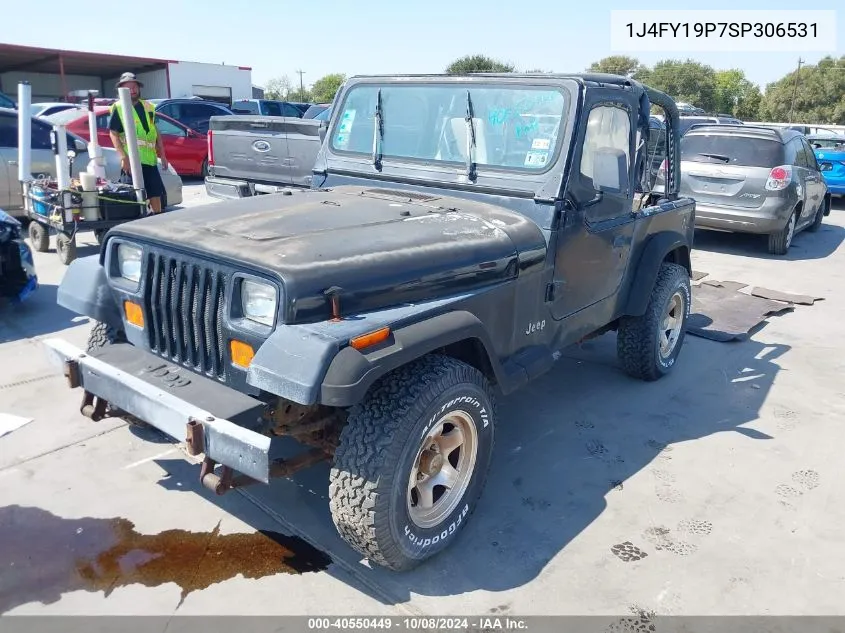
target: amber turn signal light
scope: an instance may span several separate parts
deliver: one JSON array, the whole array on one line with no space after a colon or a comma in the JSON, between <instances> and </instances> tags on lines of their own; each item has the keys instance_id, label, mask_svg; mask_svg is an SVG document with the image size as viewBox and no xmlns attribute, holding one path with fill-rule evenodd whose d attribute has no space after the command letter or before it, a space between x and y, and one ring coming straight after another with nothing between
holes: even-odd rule
<instances>
[{"instance_id":1,"label":"amber turn signal light","mask_svg":"<svg viewBox=\"0 0 845 633\"><path fill-rule=\"evenodd\" d=\"M390 334L390 327L385 327L378 330L354 338L350 340L350 345L354 348L358 350L373 346L386 340Z\"/></svg>"},{"instance_id":2,"label":"amber turn signal light","mask_svg":"<svg viewBox=\"0 0 845 633\"><path fill-rule=\"evenodd\" d=\"M246 369L250 364L254 357L254 349L248 344L234 339L230 341L231 360L233 364Z\"/></svg>"},{"instance_id":3,"label":"amber turn signal light","mask_svg":"<svg viewBox=\"0 0 845 633\"><path fill-rule=\"evenodd\" d=\"M143 329L145 325L143 311L140 305L128 300L124 300L124 309L127 321L131 324L139 328Z\"/></svg>"}]
</instances>

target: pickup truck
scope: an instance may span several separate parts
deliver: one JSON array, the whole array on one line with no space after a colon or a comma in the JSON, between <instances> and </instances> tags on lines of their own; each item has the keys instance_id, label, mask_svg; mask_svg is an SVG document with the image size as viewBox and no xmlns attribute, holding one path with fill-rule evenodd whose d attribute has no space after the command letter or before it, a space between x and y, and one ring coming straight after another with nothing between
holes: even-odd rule
<instances>
[{"instance_id":1,"label":"pickup truck","mask_svg":"<svg viewBox=\"0 0 845 633\"><path fill-rule=\"evenodd\" d=\"M312 119L289 117L253 115L240 115L211 118L208 139L209 170L205 182L207 194L217 198L238 198L277 192L289 187L309 187L312 179L312 169L326 132L331 111L327 110Z\"/></svg>"},{"instance_id":2,"label":"pickup truck","mask_svg":"<svg viewBox=\"0 0 845 633\"><path fill-rule=\"evenodd\" d=\"M695 202L679 196L679 115L671 98L632 79L604 74L533 75L509 74L353 77L342 87L307 189L220 202L122 224L109 232L99 254L73 261L58 290L58 304L95 321L86 350L57 338L44 341L51 357L82 395L82 413L96 420L111 414L153 426L202 459L198 480L215 494L289 475L308 465L329 461L328 504L335 528L351 547L375 564L406 571L446 549L465 528L485 486L497 428L520 420L500 417L495 403L555 366L563 350L587 338L614 333L621 372L650 382L678 369L691 302L691 263ZM662 192L653 191L648 161L651 106L665 109L667 164ZM277 447L292 436L306 447L301 454L282 459Z\"/></svg>"}]
</instances>

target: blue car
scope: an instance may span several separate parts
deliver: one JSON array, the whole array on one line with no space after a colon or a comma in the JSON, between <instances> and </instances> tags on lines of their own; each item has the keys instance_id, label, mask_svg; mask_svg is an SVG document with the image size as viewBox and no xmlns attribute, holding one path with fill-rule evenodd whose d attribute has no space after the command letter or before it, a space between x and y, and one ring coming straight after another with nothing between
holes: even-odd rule
<instances>
[{"instance_id":1,"label":"blue car","mask_svg":"<svg viewBox=\"0 0 845 633\"><path fill-rule=\"evenodd\" d=\"M0 300L5 300L14 303L19 303L27 299L38 287L38 279L36 274L32 252L21 234L21 223L0 208Z\"/></svg>"},{"instance_id":2,"label":"blue car","mask_svg":"<svg viewBox=\"0 0 845 633\"><path fill-rule=\"evenodd\" d=\"M845 136L824 136L810 135L806 138L813 148L821 172L832 195L845 196Z\"/></svg>"}]
</instances>

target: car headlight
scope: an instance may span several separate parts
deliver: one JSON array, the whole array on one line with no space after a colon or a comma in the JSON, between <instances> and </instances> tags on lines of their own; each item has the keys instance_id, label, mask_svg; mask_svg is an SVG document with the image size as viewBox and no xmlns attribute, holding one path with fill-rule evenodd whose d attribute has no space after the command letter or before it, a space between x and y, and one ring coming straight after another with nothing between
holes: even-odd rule
<instances>
[{"instance_id":1,"label":"car headlight","mask_svg":"<svg viewBox=\"0 0 845 633\"><path fill-rule=\"evenodd\" d=\"M273 325L277 306L276 291L272 285L243 279L241 286L241 297L244 317L253 321L269 326Z\"/></svg>"},{"instance_id":2,"label":"car headlight","mask_svg":"<svg viewBox=\"0 0 845 633\"><path fill-rule=\"evenodd\" d=\"M117 252L118 268L120 274L123 278L136 283L140 282L142 251L140 248L126 244L119 244Z\"/></svg>"}]
</instances>

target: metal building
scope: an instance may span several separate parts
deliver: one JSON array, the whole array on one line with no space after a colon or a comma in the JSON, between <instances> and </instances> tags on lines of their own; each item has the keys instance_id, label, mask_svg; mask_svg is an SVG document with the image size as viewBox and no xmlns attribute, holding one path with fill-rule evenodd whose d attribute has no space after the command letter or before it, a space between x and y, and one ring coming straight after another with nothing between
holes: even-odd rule
<instances>
[{"instance_id":1,"label":"metal building","mask_svg":"<svg viewBox=\"0 0 845 633\"><path fill-rule=\"evenodd\" d=\"M134 72L145 85L143 92L144 98L175 98L195 96L231 105L233 100L253 98L251 67L169 60L22 46L0 43L0 91L13 99L17 98L17 86L20 81L28 81L32 87L32 102L66 101L73 92L96 89L101 97L117 98L115 83L122 72Z\"/></svg>"}]
</instances>

